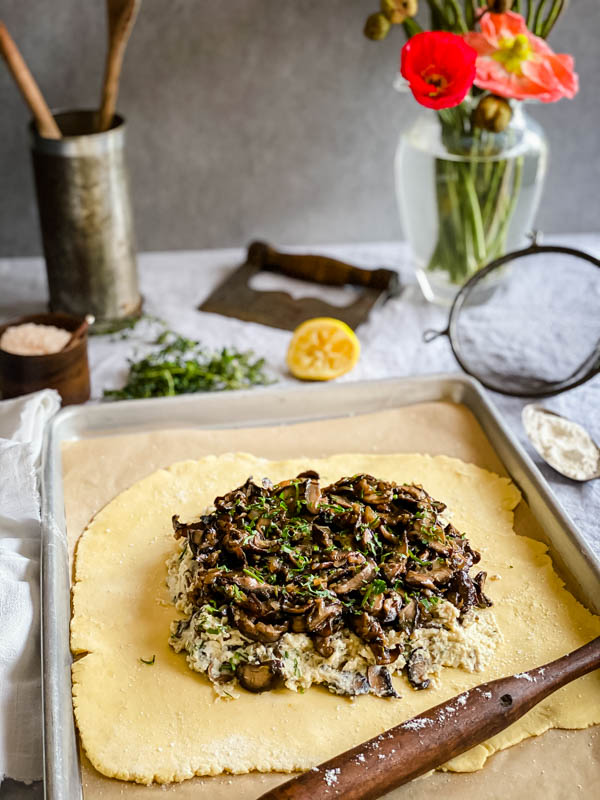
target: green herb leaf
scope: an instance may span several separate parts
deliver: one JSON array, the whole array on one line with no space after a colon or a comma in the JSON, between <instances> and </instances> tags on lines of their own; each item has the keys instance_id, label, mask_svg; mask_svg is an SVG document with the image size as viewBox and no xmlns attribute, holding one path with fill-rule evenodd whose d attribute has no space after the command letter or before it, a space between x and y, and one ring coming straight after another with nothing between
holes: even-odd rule
<instances>
[{"instance_id":1,"label":"green herb leaf","mask_svg":"<svg viewBox=\"0 0 600 800\"><path fill-rule=\"evenodd\" d=\"M365 606L372 596L376 596L383 593L387 589L387 585L385 581L379 579L375 579L368 586L363 597L361 604L361 608Z\"/></svg>"},{"instance_id":2,"label":"green herb leaf","mask_svg":"<svg viewBox=\"0 0 600 800\"><path fill-rule=\"evenodd\" d=\"M257 385L266 385L274 381L265 373L265 359L255 359L252 352L242 352L226 347L219 352L211 353L205 350L199 342L166 330L155 341L158 350L138 360L131 360L127 384L120 390L105 390L103 397L116 400L168 396L190 393L242 389Z\"/></svg>"}]
</instances>

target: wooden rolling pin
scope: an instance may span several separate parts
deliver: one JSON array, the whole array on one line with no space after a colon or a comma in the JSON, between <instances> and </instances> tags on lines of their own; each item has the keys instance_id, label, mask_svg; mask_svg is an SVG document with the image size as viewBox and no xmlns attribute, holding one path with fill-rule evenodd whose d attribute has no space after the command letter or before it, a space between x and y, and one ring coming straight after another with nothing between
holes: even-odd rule
<instances>
[{"instance_id":1,"label":"wooden rolling pin","mask_svg":"<svg viewBox=\"0 0 600 800\"><path fill-rule=\"evenodd\" d=\"M338 797L344 800L371 800L433 769L495 735L517 720L546 697L571 681L600 667L600 636L590 643L559 659L539 668L477 686L330 760L262 795L258 800L312 800Z\"/></svg>"},{"instance_id":2,"label":"wooden rolling pin","mask_svg":"<svg viewBox=\"0 0 600 800\"><path fill-rule=\"evenodd\" d=\"M16 44L8 32L3 22L0 21L0 50L23 96L35 119L39 134L45 138L58 139L62 137L61 132L34 78L26 64Z\"/></svg>"}]
</instances>

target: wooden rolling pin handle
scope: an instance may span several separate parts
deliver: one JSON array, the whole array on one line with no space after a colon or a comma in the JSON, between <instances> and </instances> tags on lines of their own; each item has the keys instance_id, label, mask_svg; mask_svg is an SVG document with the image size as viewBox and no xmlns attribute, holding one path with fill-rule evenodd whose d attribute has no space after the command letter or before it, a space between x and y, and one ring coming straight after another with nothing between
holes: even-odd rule
<instances>
[{"instance_id":1,"label":"wooden rolling pin handle","mask_svg":"<svg viewBox=\"0 0 600 800\"><path fill-rule=\"evenodd\" d=\"M600 667L600 637L576 651L544 666L513 676L486 683L467 691L368 741L330 760L262 795L258 800L312 800L337 797L346 800L372 800L444 763L503 730L518 719L547 696L574 679Z\"/></svg>"},{"instance_id":2,"label":"wooden rolling pin handle","mask_svg":"<svg viewBox=\"0 0 600 800\"><path fill-rule=\"evenodd\" d=\"M263 242L253 242L248 249L248 261L258 264L264 269L280 272L290 277L333 286L343 286L349 284L394 292L399 279L395 272L385 269L367 270L324 256L314 255L281 253Z\"/></svg>"},{"instance_id":3,"label":"wooden rolling pin handle","mask_svg":"<svg viewBox=\"0 0 600 800\"><path fill-rule=\"evenodd\" d=\"M25 62L16 44L8 32L4 24L0 20L0 50L23 96L35 119L40 136L52 139L60 139L62 135L60 130L37 84Z\"/></svg>"}]
</instances>

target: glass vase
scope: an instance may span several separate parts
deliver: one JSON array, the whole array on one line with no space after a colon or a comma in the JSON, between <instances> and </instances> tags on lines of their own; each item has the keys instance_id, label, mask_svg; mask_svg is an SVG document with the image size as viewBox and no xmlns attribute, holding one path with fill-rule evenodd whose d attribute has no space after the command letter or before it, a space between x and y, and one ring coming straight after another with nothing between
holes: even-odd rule
<instances>
[{"instance_id":1,"label":"glass vase","mask_svg":"<svg viewBox=\"0 0 600 800\"><path fill-rule=\"evenodd\" d=\"M417 279L424 295L429 301L449 306L462 284L475 272L494 259L523 245L527 234L532 230L545 176L548 150L546 139L540 126L525 114L520 104L515 104L509 125L500 133L477 129L473 135L464 135L463 128L454 108L438 116L433 112L421 113L400 136L395 157L396 195L405 237L411 246ZM494 287L483 285L479 300L484 301Z\"/></svg>"}]
</instances>

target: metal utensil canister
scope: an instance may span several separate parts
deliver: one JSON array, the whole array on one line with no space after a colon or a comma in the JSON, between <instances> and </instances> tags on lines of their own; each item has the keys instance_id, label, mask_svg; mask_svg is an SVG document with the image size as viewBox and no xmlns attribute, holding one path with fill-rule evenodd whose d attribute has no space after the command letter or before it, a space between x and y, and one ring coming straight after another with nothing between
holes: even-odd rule
<instances>
[{"instance_id":1,"label":"metal utensil canister","mask_svg":"<svg viewBox=\"0 0 600 800\"><path fill-rule=\"evenodd\" d=\"M127 171L124 156L125 120L116 114L111 128L107 132L96 133L97 111L79 110L54 113L54 117L63 135L61 139L41 138L34 124L30 124L33 163L41 229L48 279L51 310L82 316L92 313L96 319L94 330L100 332L126 322L139 315L142 303L138 287L134 232Z\"/></svg>"}]
</instances>

